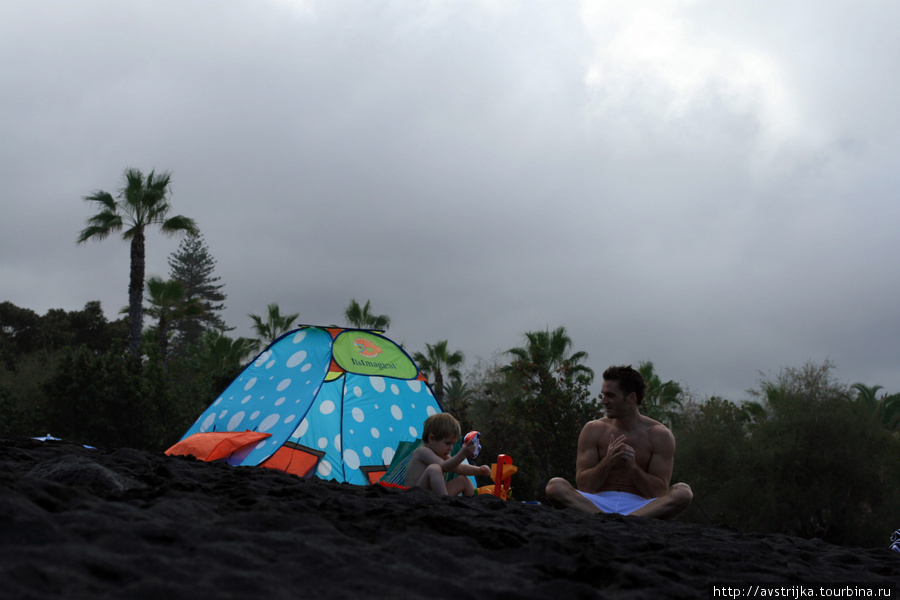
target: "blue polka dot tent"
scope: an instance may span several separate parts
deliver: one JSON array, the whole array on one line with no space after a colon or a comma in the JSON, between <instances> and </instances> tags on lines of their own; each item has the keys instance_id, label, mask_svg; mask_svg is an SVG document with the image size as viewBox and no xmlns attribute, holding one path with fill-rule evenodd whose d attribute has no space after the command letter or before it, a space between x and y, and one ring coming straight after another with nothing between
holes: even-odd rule
<instances>
[{"instance_id":1,"label":"blue polka dot tent","mask_svg":"<svg viewBox=\"0 0 900 600\"><path fill-rule=\"evenodd\" d=\"M207 461L206 450L196 450L208 438L209 455L236 465L268 467L307 477L312 476L357 484L374 483L385 473L400 442L418 440L425 418L442 410L423 374L403 349L376 331L330 327L304 326L280 337L259 354L203 413L168 454L191 454ZM235 440L223 449L221 436Z\"/></svg>"}]
</instances>

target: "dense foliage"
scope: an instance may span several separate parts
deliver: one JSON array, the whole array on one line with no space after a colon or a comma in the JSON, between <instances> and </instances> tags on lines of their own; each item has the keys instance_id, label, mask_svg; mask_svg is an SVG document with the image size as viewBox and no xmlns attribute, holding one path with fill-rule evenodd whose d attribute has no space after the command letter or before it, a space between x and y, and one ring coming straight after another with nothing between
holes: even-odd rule
<instances>
[{"instance_id":1,"label":"dense foliage","mask_svg":"<svg viewBox=\"0 0 900 600\"><path fill-rule=\"evenodd\" d=\"M183 244L170 261L175 271L190 280L151 278L147 281L149 306L141 311L156 321L144 329L136 354L131 351L130 317L108 323L98 302L89 302L82 311L49 310L44 316L4 301L0 306L0 436L50 434L93 445L164 449L178 439L201 411L237 375L257 343L251 339L226 337L218 327L225 328L219 315L208 315L204 322L214 324L192 340L190 336L171 334L181 322L221 308L213 303L216 288L206 247L196 240ZM196 258L188 255L191 250L200 253Z\"/></svg>"},{"instance_id":2,"label":"dense foliage","mask_svg":"<svg viewBox=\"0 0 900 600\"><path fill-rule=\"evenodd\" d=\"M104 315L99 302L88 302L82 311L67 312L59 309L52 309L42 316L29 309L17 307L8 301L0 304L0 400L0 433L7 435L46 433L48 425L44 419L48 395L45 389L46 382L57 373L65 357L75 348L83 348L92 353L103 353L114 347L120 347L128 335L128 324L125 318L109 323Z\"/></svg>"},{"instance_id":3,"label":"dense foliage","mask_svg":"<svg viewBox=\"0 0 900 600\"><path fill-rule=\"evenodd\" d=\"M193 370L188 359L176 361L168 368L162 359L159 346L146 340L144 357L133 357L126 347L128 327L126 318L109 324L102 318L99 303L91 302L84 310L70 313L53 309L42 317L7 303L0 304L0 348L7 359L0 366L0 434L7 436L49 434L92 445L163 449L177 439L218 391L215 386L236 376L246 352L225 374L213 369ZM46 346L35 346L34 338L46 340ZM47 329L53 329L52 337L42 334Z\"/></svg>"},{"instance_id":4,"label":"dense foliage","mask_svg":"<svg viewBox=\"0 0 900 600\"><path fill-rule=\"evenodd\" d=\"M900 514L900 441L896 431L885 430L876 419L876 414L855 399L849 387L831 378L831 363L784 369L774 380L763 380L753 394L761 401L739 405L717 398L693 406L682 415L681 426L675 430L678 445L675 476L692 484L696 504L687 516L689 520L721 522L746 530L783 533L805 537L820 537L830 542L852 545L882 544L898 525L895 515Z\"/></svg>"}]
</instances>

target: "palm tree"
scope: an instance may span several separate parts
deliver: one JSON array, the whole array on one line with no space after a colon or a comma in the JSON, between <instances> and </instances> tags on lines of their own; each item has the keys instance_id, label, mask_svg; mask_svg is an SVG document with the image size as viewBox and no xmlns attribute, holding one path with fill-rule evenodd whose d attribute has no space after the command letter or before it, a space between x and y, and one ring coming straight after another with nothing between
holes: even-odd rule
<instances>
[{"instance_id":1,"label":"palm tree","mask_svg":"<svg viewBox=\"0 0 900 600\"><path fill-rule=\"evenodd\" d=\"M585 351L571 352L574 345L564 326L553 330L532 331L524 334L526 345L507 350L514 360L499 369L519 389L507 404L510 426L519 433L521 442L516 442L517 459L523 471L530 470L531 482L545 482L555 475L574 478L574 457L576 453L579 433L585 422L596 417L596 407L590 400L589 386L593 378L593 370L581 363L589 357Z\"/></svg>"},{"instance_id":2,"label":"palm tree","mask_svg":"<svg viewBox=\"0 0 900 600\"><path fill-rule=\"evenodd\" d=\"M145 178L141 170L130 168L124 172L124 183L115 199L110 193L99 190L83 198L88 201L98 203L100 211L87 220L87 227L81 231L77 239L79 245L91 239L102 240L114 233L122 232L122 238L130 241L129 322L129 351L136 356L139 352L143 315L143 299L145 264L145 230L152 226L159 226L161 232L167 235L200 232L195 221L180 215L169 217L171 206L168 200L171 175L168 171L157 174L154 170Z\"/></svg>"},{"instance_id":3,"label":"palm tree","mask_svg":"<svg viewBox=\"0 0 900 600\"><path fill-rule=\"evenodd\" d=\"M888 431L896 433L900 430L900 393L889 395L883 395L879 402L879 407L881 411L880 417L882 424Z\"/></svg>"},{"instance_id":4,"label":"palm tree","mask_svg":"<svg viewBox=\"0 0 900 600\"><path fill-rule=\"evenodd\" d=\"M198 298L185 299L185 285L179 280L165 280L155 276L148 279L147 284L149 299L151 306L146 309L147 314L158 319L157 332L157 339L164 368L167 368L168 341L170 327L178 321L197 316L203 313L203 306Z\"/></svg>"},{"instance_id":5,"label":"palm tree","mask_svg":"<svg viewBox=\"0 0 900 600\"><path fill-rule=\"evenodd\" d=\"M468 384L463 381L461 377L457 378L451 377L449 382L444 388L444 399L448 406L453 407L453 410L462 414L466 412L471 403L474 393Z\"/></svg>"},{"instance_id":6,"label":"palm tree","mask_svg":"<svg viewBox=\"0 0 900 600\"><path fill-rule=\"evenodd\" d=\"M655 371L653 362L648 361L639 363L638 370L645 382L646 388L643 403L644 413L651 417L657 419L672 427L678 420L678 410L682 407L683 390L679 384L673 380L663 382Z\"/></svg>"},{"instance_id":7,"label":"palm tree","mask_svg":"<svg viewBox=\"0 0 900 600\"><path fill-rule=\"evenodd\" d=\"M874 413L877 411L879 402L876 395L879 390L883 389L883 386L878 385L872 386L867 386L862 383L854 383L850 388L856 390L858 394L856 400L860 404L868 411Z\"/></svg>"},{"instance_id":8,"label":"palm tree","mask_svg":"<svg viewBox=\"0 0 900 600\"><path fill-rule=\"evenodd\" d=\"M256 332L259 339L258 347L262 347L272 342L285 333L291 330L293 324L299 316L299 313L286 315L281 315L278 303L270 303L267 308L267 313L265 322L260 316L253 314L248 315L253 321L253 327Z\"/></svg>"},{"instance_id":9,"label":"palm tree","mask_svg":"<svg viewBox=\"0 0 900 600\"><path fill-rule=\"evenodd\" d=\"M527 365L536 378L540 389L552 383L558 375L566 376L570 375L575 376L582 374L593 378L593 370L579 363L588 358L588 354L583 351L568 354L574 344L564 327L560 326L552 332L549 330L526 332L525 337L527 345L510 349L506 352L514 357L513 364L505 366L501 370L508 372L516 372L521 373L521 367Z\"/></svg>"},{"instance_id":10,"label":"palm tree","mask_svg":"<svg viewBox=\"0 0 900 600\"><path fill-rule=\"evenodd\" d=\"M433 345L426 343L426 354L419 352L414 353L413 358L416 363L424 374L433 378L433 386L435 397L439 403L444 399L444 381L445 373L451 380L461 380L461 374L457 368L464 362L464 355L461 351L449 352L447 340L442 340Z\"/></svg>"},{"instance_id":11,"label":"palm tree","mask_svg":"<svg viewBox=\"0 0 900 600\"><path fill-rule=\"evenodd\" d=\"M900 428L900 394L882 394L881 398L876 397L877 392L884 387L879 385L867 386L861 383L855 383L849 387L857 391L856 402L862 406L865 411L873 414L881 426L888 431L895 432Z\"/></svg>"},{"instance_id":12,"label":"palm tree","mask_svg":"<svg viewBox=\"0 0 900 600\"><path fill-rule=\"evenodd\" d=\"M351 326L359 328L373 329L379 331L387 331L391 321L389 315L373 315L371 312L371 304L370 299L366 301L365 305L361 307L355 299L352 299L349 305L345 311L345 317Z\"/></svg>"},{"instance_id":13,"label":"palm tree","mask_svg":"<svg viewBox=\"0 0 900 600\"><path fill-rule=\"evenodd\" d=\"M214 329L209 329L204 332L196 346L192 347L189 357L190 365L195 372L210 376L217 393L223 389L236 377L248 356L257 348L257 341L241 337L235 339L231 338L222 332Z\"/></svg>"}]
</instances>

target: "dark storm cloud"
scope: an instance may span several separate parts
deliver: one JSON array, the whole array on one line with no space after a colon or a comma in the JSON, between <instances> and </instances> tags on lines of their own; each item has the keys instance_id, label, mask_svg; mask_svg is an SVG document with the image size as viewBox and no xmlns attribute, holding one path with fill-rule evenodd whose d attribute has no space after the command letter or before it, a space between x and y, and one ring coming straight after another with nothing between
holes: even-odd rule
<instances>
[{"instance_id":1,"label":"dark storm cloud","mask_svg":"<svg viewBox=\"0 0 900 600\"><path fill-rule=\"evenodd\" d=\"M898 9L889 3L791 3L777 9L758 3L218 2L12 2L0 4L1 175L7 216L0 225L2 299L42 312L54 306L74 310L97 298L110 316L126 303L128 245L116 239L75 247L74 239L92 209L80 198L96 189L115 190L126 166L173 170L173 208L198 220L228 294L226 321L249 336L248 315L275 301L307 323L339 323L350 298L371 299L376 312L392 315L392 335L414 350L443 338L474 360L519 344L524 331L564 325L596 371L611 363L652 360L663 377L677 379L697 393L741 398L762 372L832 358L841 377L897 390L898 286L896 168ZM167 274L166 259L179 241L150 236L147 274Z\"/></svg>"}]
</instances>

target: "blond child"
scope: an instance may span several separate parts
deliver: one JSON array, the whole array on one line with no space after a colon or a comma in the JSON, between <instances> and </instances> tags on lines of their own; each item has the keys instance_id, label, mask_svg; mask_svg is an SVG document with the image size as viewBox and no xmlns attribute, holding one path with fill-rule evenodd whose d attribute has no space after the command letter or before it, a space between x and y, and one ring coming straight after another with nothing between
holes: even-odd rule
<instances>
[{"instance_id":1,"label":"blond child","mask_svg":"<svg viewBox=\"0 0 900 600\"><path fill-rule=\"evenodd\" d=\"M465 459L474 456L476 449L475 441L471 440L464 445L457 454L451 457L450 453L454 445L460 439L461 431L459 423L453 416L447 413L438 413L427 418L424 425L422 437L423 443L412 454L406 472L405 483L406 487L420 487L444 495L456 496L461 493L466 496L472 496L475 488L467 476L481 475L490 476L489 466L476 466L468 464ZM443 475L447 472L453 472L461 476L446 482Z\"/></svg>"}]
</instances>

